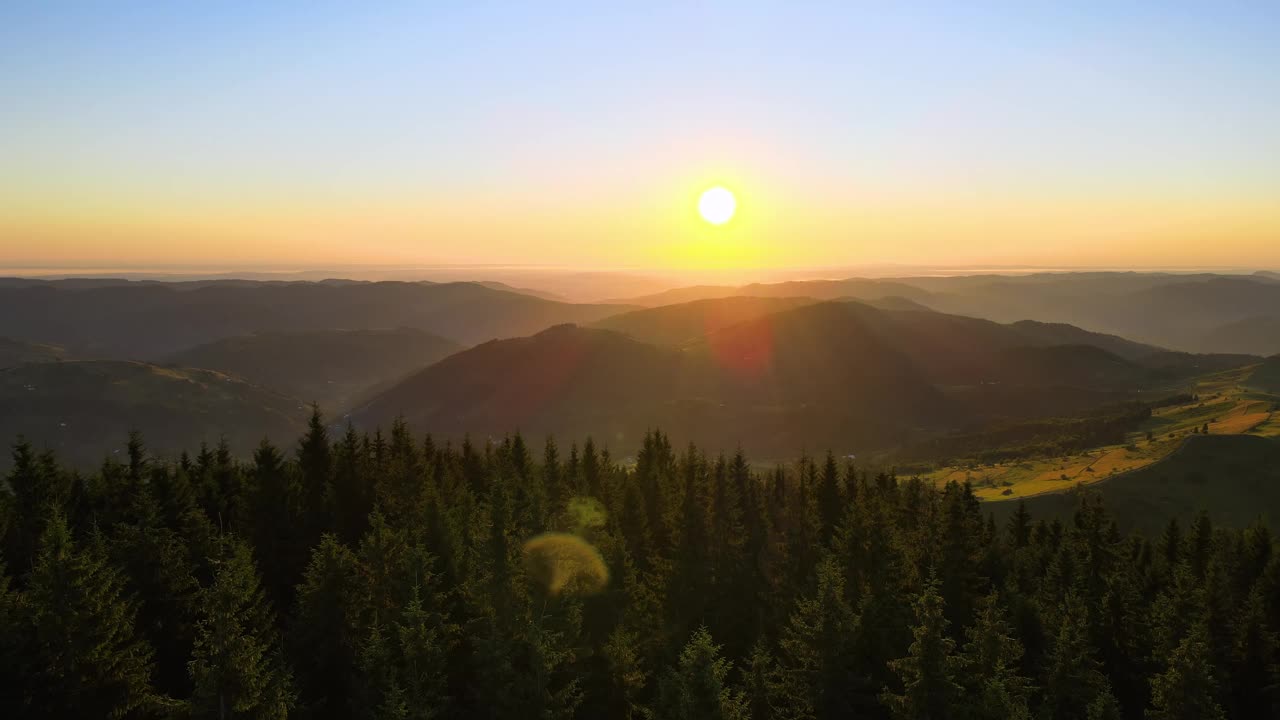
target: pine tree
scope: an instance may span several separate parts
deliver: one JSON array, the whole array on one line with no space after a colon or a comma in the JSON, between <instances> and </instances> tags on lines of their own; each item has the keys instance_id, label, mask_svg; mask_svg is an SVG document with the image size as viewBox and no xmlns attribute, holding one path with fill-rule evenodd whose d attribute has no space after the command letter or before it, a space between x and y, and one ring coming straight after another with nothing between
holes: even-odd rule
<instances>
[{"instance_id":1,"label":"pine tree","mask_svg":"<svg viewBox=\"0 0 1280 720\"><path fill-rule=\"evenodd\" d=\"M12 588L5 564L0 559L0 717L14 718L21 717L24 710L24 684L29 681L27 674L30 660L27 653L25 608L20 605L21 597Z\"/></svg>"},{"instance_id":2,"label":"pine tree","mask_svg":"<svg viewBox=\"0 0 1280 720\"><path fill-rule=\"evenodd\" d=\"M251 536L256 562L262 569L263 583L273 607L288 608L292 606L297 582L301 579L307 556L305 519L300 512L300 500L295 469L286 464L280 452L264 439L255 452L251 490L250 518L252 530Z\"/></svg>"},{"instance_id":3,"label":"pine tree","mask_svg":"<svg viewBox=\"0 0 1280 720\"><path fill-rule=\"evenodd\" d=\"M777 671L775 660L763 640L758 640L753 647L742 673L742 684L749 717L755 720L769 720L777 715L773 705L774 699L772 685Z\"/></svg>"},{"instance_id":4,"label":"pine tree","mask_svg":"<svg viewBox=\"0 0 1280 720\"><path fill-rule=\"evenodd\" d=\"M695 631L681 652L677 666L668 670L661 679L654 715L659 720L749 720L748 708L744 694L728 683L732 665L720 656L720 647L715 644L706 628L702 627Z\"/></svg>"},{"instance_id":5,"label":"pine tree","mask_svg":"<svg viewBox=\"0 0 1280 720\"><path fill-rule=\"evenodd\" d=\"M351 685L355 673L357 653L361 642L362 618L367 615L367 586L354 553L331 535L326 535L316 547L298 592L297 608L292 624L292 636L289 648L310 716L318 718L345 718L350 711Z\"/></svg>"},{"instance_id":6,"label":"pine tree","mask_svg":"<svg viewBox=\"0 0 1280 720\"><path fill-rule=\"evenodd\" d=\"M962 655L963 674L958 679L965 688L964 698L959 716L971 720L1015 720L1029 718L1028 703L1031 689L1029 680L1019 674L1024 649L1016 638L996 595L992 593L981 602L976 620L966 631L967 640Z\"/></svg>"},{"instance_id":7,"label":"pine tree","mask_svg":"<svg viewBox=\"0 0 1280 720\"><path fill-rule=\"evenodd\" d=\"M845 491L841 486L839 471L833 454L828 450L822 474L817 489L817 505L821 520L820 540L825 545L830 545L837 525L845 514Z\"/></svg>"},{"instance_id":8,"label":"pine tree","mask_svg":"<svg viewBox=\"0 0 1280 720\"><path fill-rule=\"evenodd\" d=\"M222 720L237 717L265 720L286 718L296 702L291 677L281 658L280 645L267 601L262 591L251 553L245 543L228 536L221 557L216 561L214 583L203 593L193 656L188 666L194 685L190 706L191 717Z\"/></svg>"},{"instance_id":9,"label":"pine tree","mask_svg":"<svg viewBox=\"0 0 1280 720\"><path fill-rule=\"evenodd\" d=\"M567 500L568 492L564 485L562 469L560 465L558 450L553 436L548 436L545 443L542 468L543 472L543 482L547 498L548 513L553 517L558 514Z\"/></svg>"},{"instance_id":10,"label":"pine tree","mask_svg":"<svg viewBox=\"0 0 1280 720\"><path fill-rule=\"evenodd\" d=\"M309 548L331 524L326 499L331 492L333 467L330 439L318 404L313 404L306 431L296 448L296 460L300 473L299 482L300 488L299 497L303 527L299 528L305 535L303 545Z\"/></svg>"},{"instance_id":11,"label":"pine tree","mask_svg":"<svg viewBox=\"0 0 1280 720\"><path fill-rule=\"evenodd\" d=\"M773 683L774 706L782 718L805 720L812 718L835 718L849 715L853 705L851 679L853 662L851 643L858 630L858 619L846 601L843 578L835 561L829 557L818 565L817 586L813 594L799 600L779 643L779 656Z\"/></svg>"},{"instance_id":12,"label":"pine tree","mask_svg":"<svg viewBox=\"0 0 1280 720\"><path fill-rule=\"evenodd\" d=\"M904 691L900 694L885 692L883 699L893 716L902 720L943 720L958 716L957 707L963 689L955 682L961 666L954 653L955 643L947 635L948 623L944 615L944 606L935 581L930 581L915 602L916 625L913 631L914 640L906 657L894 661L890 664L899 677Z\"/></svg>"},{"instance_id":13,"label":"pine tree","mask_svg":"<svg viewBox=\"0 0 1280 720\"><path fill-rule=\"evenodd\" d=\"M156 710L164 704L151 687L151 649L135 632L136 607L124 594L124 581L96 545L78 550L61 515L55 512L48 520L34 568L28 579L24 605L27 624L23 665L33 669L25 690L27 711L37 717L128 717Z\"/></svg>"},{"instance_id":14,"label":"pine tree","mask_svg":"<svg viewBox=\"0 0 1280 720\"><path fill-rule=\"evenodd\" d=\"M332 519L333 526L339 539L349 544L358 543L368 527L368 517L373 508L373 486L369 471L370 460L365 446L352 426L348 425L347 429L335 451L333 478L327 499L328 514Z\"/></svg>"},{"instance_id":15,"label":"pine tree","mask_svg":"<svg viewBox=\"0 0 1280 720\"><path fill-rule=\"evenodd\" d=\"M1266 717L1280 715L1280 642L1269 624L1265 601L1260 590L1256 589L1248 594L1244 607L1236 623L1230 668L1227 674L1230 680L1231 717Z\"/></svg>"},{"instance_id":16,"label":"pine tree","mask_svg":"<svg viewBox=\"0 0 1280 720\"><path fill-rule=\"evenodd\" d=\"M1065 610L1056 639L1048 659L1040 717L1044 720L1107 720L1119 717L1119 710L1106 677L1102 672L1088 639L1088 613L1078 596L1072 595L1067 598Z\"/></svg>"},{"instance_id":17,"label":"pine tree","mask_svg":"<svg viewBox=\"0 0 1280 720\"><path fill-rule=\"evenodd\" d=\"M495 718L526 717L548 720L566 720L573 717L582 699L581 682L570 669L575 658L573 649L580 625L580 607L569 597L549 601L536 616L529 604L523 604L518 614L507 617L491 615L482 621L474 660L479 676L470 688L476 695L470 700L477 709L473 716ZM559 606L547 609L552 602Z\"/></svg>"},{"instance_id":18,"label":"pine tree","mask_svg":"<svg viewBox=\"0 0 1280 720\"><path fill-rule=\"evenodd\" d=\"M7 529L3 555L16 570L25 571L34 562L38 546L51 510L59 509L63 498L60 489L62 483L50 454L37 454L29 442L21 440L12 449L12 465L6 478L12 497L14 520Z\"/></svg>"},{"instance_id":19,"label":"pine tree","mask_svg":"<svg viewBox=\"0 0 1280 720\"><path fill-rule=\"evenodd\" d=\"M1206 630L1201 624L1187 635L1169 657L1165 671L1152 679L1152 709L1146 716L1151 720L1224 720L1225 714L1215 699L1216 685L1213 678Z\"/></svg>"},{"instance_id":20,"label":"pine tree","mask_svg":"<svg viewBox=\"0 0 1280 720\"><path fill-rule=\"evenodd\" d=\"M386 632L375 622L359 652L360 689L351 711L355 717L378 719L430 720L445 714L447 701L445 675L450 632L440 615L424 606L416 588L408 604Z\"/></svg>"},{"instance_id":21,"label":"pine tree","mask_svg":"<svg viewBox=\"0 0 1280 720\"><path fill-rule=\"evenodd\" d=\"M391 428L390 441L387 447L387 472L379 473L374 484L375 500L380 511L395 525L408 524L422 497L426 478L422 459L418 448L413 441L403 417L397 417Z\"/></svg>"},{"instance_id":22,"label":"pine tree","mask_svg":"<svg viewBox=\"0 0 1280 720\"><path fill-rule=\"evenodd\" d=\"M201 587L195 575L197 568L186 540L169 527L141 524L125 524L114 528L105 544L116 567L123 570L128 591L141 601L138 616L138 630L155 652L155 685L166 695L185 698L190 693L189 678L185 669L194 638L193 616Z\"/></svg>"},{"instance_id":23,"label":"pine tree","mask_svg":"<svg viewBox=\"0 0 1280 720\"><path fill-rule=\"evenodd\" d=\"M974 607L978 599L987 592L989 583L981 574L983 535L981 511L977 499L968 483L949 482L943 491L941 511L941 535L936 544L941 554L937 562L939 586L938 590L944 602L948 624L958 633L974 615Z\"/></svg>"},{"instance_id":24,"label":"pine tree","mask_svg":"<svg viewBox=\"0 0 1280 720\"><path fill-rule=\"evenodd\" d=\"M642 703L643 694L648 680L648 675L643 668L636 636L623 628L617 628L612 632L602 650L602 658L607 667L608 676L606 705L608 717L626 720L637 720L645 717L645 709Z\"/></svg>"}]
</instances>

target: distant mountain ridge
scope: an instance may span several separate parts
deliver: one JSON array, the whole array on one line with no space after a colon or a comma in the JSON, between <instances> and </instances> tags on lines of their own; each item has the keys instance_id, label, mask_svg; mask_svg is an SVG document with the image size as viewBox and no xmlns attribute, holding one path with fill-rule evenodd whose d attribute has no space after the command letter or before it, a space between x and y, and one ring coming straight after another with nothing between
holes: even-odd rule
<instances>
[{"instance_id":1,"label":"distant mountain ridge","mask_svg":"<svg viewBox=\"0 0 1280 720\"><path fill-rule=\"evenodd\" d=\"M408 327L424 330L465 345L494 338L527 335L561 322L589 323L632 308L620 306L563 303L471 283L259 282L226 280L191 284L144 282L67 281L0 284L0 335L51 344L106 357L158 359L178 351L223 338L268 331L298 331Z\"/></svg>"},{"instance_id":2,"label":"distant mountain ridge","mask_svg":"<svg viewBox=\"0 0 1280 720\"><path fill-rule=\"evenodd\" d=\"M386 425L401 414L416 427L447 436L504 434L516 428L533 434L579 435L603 430L623 444L655 426L711 447L751 447L778 453L809 443L855 452L992 416L1079 410L1107 401L1117 401L1199 371L1192 360L1166 360L1154 368L1116 354L1166 356L1160 349L1062 326L1006 324L927 311L881 310L858 302L782 302L730 298L634 312L602 322L611 329L560 326L526 338L490 342L452 356L394 386L353 412L353 421L365 427ZM710 318L748 316L740 322L698 330ZM1078 342L1092 337L1111 349Z\"/></svg>"},{"instance_id":3,"label":"distant mountain ridge","mask_svg":"<svg viewBox=\"0 0 1280 720\"><path fill-rule=\"evenodd\" d=\"M1120 336L1135 341L1183 351L1211 353L1280 353L1280 283L1275 272L1262 271L1249 275L1227 275L1210 273L1068 272L1019 275L982 275L797 281L737 286L693 286L620 301L648 307L672 303L729 296L839 298L874 300L893 294L934 310L1006 323L1024 320L1070 324L1087 330Z\"/></svg>"},{"instance_id":4,"label":"distant mountain ridge","mask_svg":"<svg viewBox=\"0 0 1280 720\"><path fill-rule=\"evenodd\" d=\"M460 344L417 329L398 328L370 330L328 330L304 332L267 332L218 340L177 353L167 360L179 366L209 369L241 377L257 385L272 388L307 402L316 402L330 414L342 410L378 386L398 380L410 372L427 366L464 348Z\"/></svg>"}]
</instances>

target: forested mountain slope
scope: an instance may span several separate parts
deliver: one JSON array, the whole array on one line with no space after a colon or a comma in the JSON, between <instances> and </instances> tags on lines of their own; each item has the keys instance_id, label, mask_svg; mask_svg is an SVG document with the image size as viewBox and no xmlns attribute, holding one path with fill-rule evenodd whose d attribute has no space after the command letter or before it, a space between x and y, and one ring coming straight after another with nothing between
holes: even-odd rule
<instances>
[{"instance_id":1,"label":"forested mountain slope","mask_svg":"<svg viewBox=\"0 0 1280 720\"><path fill-rule=\"evenodd\" d=\"M28 363L56 361L66 358L66 350L58 346L24 341L0 337L0 369Z\"/></svg>"},{"instance_id":2,"label":"forested mountain slope","mask_svg":"<svg viewBox=\"0 0 1280 720\"><path fill-rule=\"evenodd\" d=\"M239 454L245 457L264 436L286 437L299 431L308 411L294 399L214 371L165 367L126 361L70 361L29 364L0 371L0 435L7 443L22 435L38 448L55 448L64 459L89 466L123 449L125 435L130 429L144 432L155 450L170 455L204 441L214 445L224 435Z\"/></svg>"},{"instance_id":3,"label":"forested mountain slope","mask_svg":"<svg viewBox=\"0 0 1280 720\"><path fill-rule=\"evenodd\" d=\"M344 410L376 387L402 379L408 373L418 370L462 349L458 343L410 327L380 330L336 330L301 332L269 332L223 339L183 351L167 359L178 366L210 369L237 376L257 385L274 389L309 403L315 402L332 412Z\"/></svg>"},{"instance_id":4,"label":"forested mountain slope","mask_svg":"<svg viewBox=\"0 0 1280 720\"><path fill-rule=\"evenodd\" d=\"M709 446L729 449L739 444L765 452L788 452L813 442L852 453L902 443L921 434L1003 416L1052 415L1116 401L1198 372L1193 368L1149 368L1090 345L1050 345L1043 330L925 311L884 311L856 302L803 303L777 312L757 314L774 303L730 299L632 313L613 320L615 327L639 328L639 334L673 340L663 347L604 330L562 326L529 338L489 343L455 355L386 391L351 416L363 427L387 426L398 414L431 431L455 438L469 431L487 436L515 426L533 434L582 432L589 426L628 447L649 427L668 427ZM718 313L755 317L709 331L696 332ZM1138 346L1104 335L1101 343L1135 353ZM1052 337L1091 338L1092 333L1051 329Z\"/></svg>"},{"instance_id":5,"label":"forested mountain slope","mask_svg":"<svg viewBox=\"0 0 1280 720\"><path fill-rule=\"evenodd\" d=\"M316 417L305 434L263 443L246 463L219 446L170 464L148 455L144 436L92 473L73 473L27 446L16 447L0 518L0 712L5 717L217 717L229 708L248 717L350 718L429 709L440 718L513 717L773 720L777 718L1272 718L1280 652L1280 545L1266 528L1216 524L1208 514L1178 525L1152 514L1161 531L1125 536L1102 502L1079 503L1068 520L1034 514L1019 506L998 524L964 484L939 487L860 470L833 457L804 457L759 473L744 454L717 455L651 431L633 461L621 462L593 442L530 445L517 433L482 443L445 444L400 423L382 435L330 435ZM1225 478L1211 474L1196 484L1209 492Z\"/></svg>"},{"instance_id":6,"label":"forested mountain slope","mask_svg":"<svg viewBox=\"0 0 1280 720\"><path fill-rule=\"evenodd\" d=\"M799 306L818 302L811 298L728 297L730 298L707 299L637 310L609 317L594 324L596 328L618 331L650 344L679 346L699 339L708 334L735 324Z\"/></svg>"}]
</instances>

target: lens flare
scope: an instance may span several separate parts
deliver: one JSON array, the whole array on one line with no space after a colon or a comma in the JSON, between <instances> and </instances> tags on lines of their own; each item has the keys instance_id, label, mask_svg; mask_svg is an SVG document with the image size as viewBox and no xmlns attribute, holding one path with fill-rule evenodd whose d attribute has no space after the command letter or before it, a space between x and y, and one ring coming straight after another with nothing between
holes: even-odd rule
<instances>
[{"instance_id":1,"label":"lens flare","mask_svg":"<svg viewBox=\"0 0 1280 720\"><path fill-rule=\"evenodd\" d=\"M608 582L609 574L607 566L598 550L584 539L568 533L546 533L527 540L523 548L525 566L530 577L544 586L550 595L558 595L562 593L581 594L592 594L604 589Z\"/></svg>"}]
</instances>

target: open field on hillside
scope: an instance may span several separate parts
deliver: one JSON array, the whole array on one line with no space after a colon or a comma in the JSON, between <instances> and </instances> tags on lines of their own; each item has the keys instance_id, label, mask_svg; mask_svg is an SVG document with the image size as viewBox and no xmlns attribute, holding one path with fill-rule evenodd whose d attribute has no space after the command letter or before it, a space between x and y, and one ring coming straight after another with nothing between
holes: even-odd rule
<instances>
[{"instance_id":1,"label":"open field on hillside","mask_svg":"<svg viewBox=\"0 0 1280 720\"><path fill-rule=\"evenodd\" d=\"M1151 418L1121 444L1103 446L1070 456L1025 459L986 465L951 465L920 476L938 486L950 481L970 481L979 497L988 500L1005 500L1063 491L1143 468L1165 458L1190 437L1207 428L1210 435L1241 435L1280 436L1280 397L1246 389L1241 382L1253 368L1243 368L1205 376L1186 389L1197 396L1194 401L1153 410Z\"/></svg>"}]
</instances>

